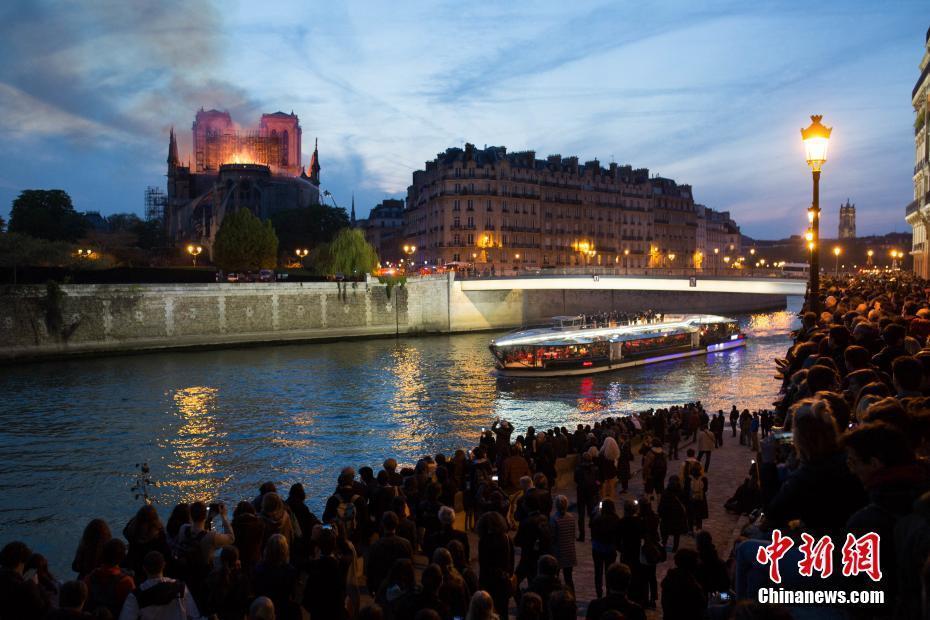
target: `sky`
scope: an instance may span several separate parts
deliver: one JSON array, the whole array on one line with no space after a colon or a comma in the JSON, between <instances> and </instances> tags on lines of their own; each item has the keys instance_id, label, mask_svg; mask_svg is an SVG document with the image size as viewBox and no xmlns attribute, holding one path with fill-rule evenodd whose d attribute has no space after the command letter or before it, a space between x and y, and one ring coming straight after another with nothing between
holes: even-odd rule
<instances>
[{"instance_id":1,"label":"sky","mask_svg":"<svg viewBox=\"0 0 930 620\"><path fill-rule=\"evenodd\" d=\"M7 217L12 200L25 188L59 188L68 191L79 211L142 213L145 186L164 186L169 128L177 127L182 160L190 151L190 126L199 107L226 109L242 127L256 126L261 112L293 111L301 118L304 165L319 138L322 186L346 209L354 193L359 218L385 197L404 197L413 173L438 153L466 142L523 150L633 165L692 186L696 201L732 214L746 234L764 240L803 232L811 185L798 130L816 113L834 130L821 184L824 236L835 234L840 203L855 202L859 235L907 231L903 210L913 197L914 136L911 98L930 18L927 0L708 2L681 1L383 2L152 0L45 1L5 0L0 6L0 124L5 138L0 154L0 216Z\"/></svg>"}]
</instances>

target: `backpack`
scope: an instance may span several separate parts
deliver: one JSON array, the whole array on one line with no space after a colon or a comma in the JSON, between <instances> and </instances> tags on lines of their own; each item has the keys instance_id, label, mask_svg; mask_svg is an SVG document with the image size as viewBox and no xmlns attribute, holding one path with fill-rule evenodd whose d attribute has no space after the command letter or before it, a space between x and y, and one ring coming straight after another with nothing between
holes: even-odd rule
<instances>
[{"instance_id":1,"label":"backpack","mask_svg":"<svg viewBox=\"0 0 930 620\"><path fill-rule=\"evenodd\" d=\"M342 494L337 494L340 500L336 511L339 522L343 525L346 535L350 537L353 535L357 526L357 510L354 502L361 496L356 494L352 495L347 501Z\"/></svg>"},{"instance_id":2,"label":"backpack","mask_svg":"<svg viewBox=\"0 0 930 620\"><path fill-rule=\"evenodd\" d=\"M689 495L691 500L699 502L705 500L705 492L702 478L694 478L693 476L689 478L690 482L689 486L690 490Z\"/></svg>"},{"instance_id":3,"label":"backpack","mask_svg":"<svg viewBox=\"0 0 930 620\"><path fill-rule=\"evenodd\" d=\"M208 558L204 554L202 542L207 534L206 529L191 535L191 528L187 526L179 537L174 553L174 571L179 580L196 583L206 577L210 569Z\"/></svg>"},{"instance_id":4,"label":"backpack","mask_svg":"<svg viewBox=\"0 0 930 620\"><path fill-rule=\"evenodd\" d=\"M145 590L137 587L132 593L136 599L140 610L152 606L161 606L166 605L176 599L183 599L185 595L185 584L179 580L171 581L160 582Z\"/></svg>"}]
</instances>

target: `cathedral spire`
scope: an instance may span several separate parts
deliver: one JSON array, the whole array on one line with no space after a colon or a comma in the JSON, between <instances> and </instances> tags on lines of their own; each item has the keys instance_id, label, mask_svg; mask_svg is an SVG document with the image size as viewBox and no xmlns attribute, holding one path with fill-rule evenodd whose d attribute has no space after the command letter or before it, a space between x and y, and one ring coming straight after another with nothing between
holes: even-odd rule
<instances>
[{"instance_id":1,"label":"cathedral spire","mask_svg":"<svg viewBox=\"0 0 930 620\"><path fill-rule=\"evenodd\" d=\"M354 196L354 191L352 194L351 208L350 223L352 228L356 227L357 220L356 219L355 205Z\"/></svg>"},{"instance_id":2,"label":"cathedral spire","mask_svg":"<svg viewBox=\"0 0 930 620\"><path fill-rule=\"evenodd\" d=\"M167 162L170 166L177 166L180 162L178 155L178 150L176 138L173 125L170 130L169 143L169 152Z\"/></svg>"},{"instance_id":3,"label":"cathedral spire","mask_svg":"<svg viewBox=\"0 0 930 620\"><path fill-rule=\"evenodd\" d=\"M318 140L315 139L315 144L309 168L308 176L312 182L319 186L320 180L320 168L318 150Z\"/></svg>"}]
</instances>

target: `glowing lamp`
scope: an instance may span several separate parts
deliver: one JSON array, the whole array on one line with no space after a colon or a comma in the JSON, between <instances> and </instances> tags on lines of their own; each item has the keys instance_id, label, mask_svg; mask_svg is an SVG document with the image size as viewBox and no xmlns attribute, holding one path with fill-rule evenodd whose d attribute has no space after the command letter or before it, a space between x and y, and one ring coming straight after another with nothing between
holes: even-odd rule
<instances>
[{"instance_id":1,"label":"glowing lamp","mask_svg":"<svg viewBox=\"0 0 930 620\"><path fill-rule=\"evenodd\" d=\"M802 139L804 143L807 162L814 172L819 172L826 161L829 141L832 129L821 124L822 115L811 115L812 124L805 129L801 129Z\"/></svg>"}]
</instances>

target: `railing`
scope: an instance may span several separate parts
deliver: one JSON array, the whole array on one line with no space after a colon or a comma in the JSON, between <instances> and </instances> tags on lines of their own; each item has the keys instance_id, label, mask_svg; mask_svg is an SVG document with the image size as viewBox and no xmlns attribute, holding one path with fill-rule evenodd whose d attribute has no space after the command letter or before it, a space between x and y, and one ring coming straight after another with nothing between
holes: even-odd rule
<instances>
[{"instance_id":1,"label":"railing","mask_svg":"<svg viewBox=\"0 0 930 620\"><path fill-rule=\"evenodd\" d=\"M669 278L670 277L695 277L700 279L715 278L737 279L748 278L773 278L795 280L806 280L809 275L801 273L785 273L778 269L752 268L733 269L729 268L712 269L678 268L647 268L601 267L595 266L577 267L555 266L545 267L527 266L523 265L519 269L503 267L492 276L480 266L477 271L461 270L456 272L456 279L525 278L563 276L620 276Z\"/></svg>"}]
</instances>

